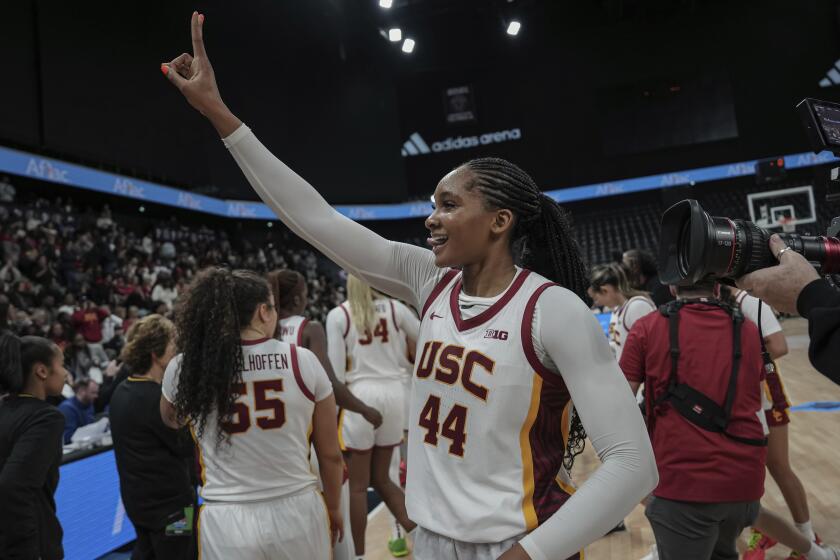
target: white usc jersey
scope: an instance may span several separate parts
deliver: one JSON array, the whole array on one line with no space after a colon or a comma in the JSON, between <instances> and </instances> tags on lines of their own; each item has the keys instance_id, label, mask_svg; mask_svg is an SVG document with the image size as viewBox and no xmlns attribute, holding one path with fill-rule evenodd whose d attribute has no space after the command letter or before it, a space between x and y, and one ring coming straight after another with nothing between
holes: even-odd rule
<instances>
[{"instance_id":1,"label":"white usc jersey","mask_svg":"<svg viewBox=\"0 0 840 560\"><path fill-rule=\"evenodd\" d=\"M402 379L410 375L410 365L407 359L406 333L400 327L411 321L418 325L419 322L409 309L399 301L384 298L374 299L375 313L375 326L372 332L368 330L360 334L352 320L348 302L343 303L331 313L337 314L340 322L344 327L343 336L346 352L346 382L350 384L365 380ZM411 329L416 331L418 327Z\"/></svg>"},{"instance_id":2,"label":"white usc jersey","mask_svg":"<svg viewBox=\"0 0 840 560\"><path fill-rule=\"evenodd\" d=\"M648 298L644 296L634 296L629 299L612 313L609 325L609 344L615 356L616 360L620 360L623 349L623 345L634 323L640 318L656 309L654 303Z\"/></svg>"},{"instance_id":3,"label":"white usc jersey","mask_svg":"<svg viewBox=\"0 0 840 560\"><path fill-rule=\"evenodd\" d=\"M309 320L302 316L296 315L278 321L277 331L274 336L281 341L302 346L304 328Z\"/></svg>"},{"instance_id":4,"label":"white usc jersey","mask_svg":"<svg viewBox=\"0 0 840 560\"><path fill-rule=\"evenodd\" d=\"M758 326L759 320L759 304L761 307L761 334L765 338L782 330L781 326L777 319L773 310L769 305L757 298L748 294L746 291L740 290L735 296L735 300L736 304L744 316Z\"/></svg>"},{"instance_id":5,"label":"white usc jersey","mask_svg":"<svg viewBox=\"0 0 840 560\"><path fill-rule=\"evenodd\" d=\"M451 538L473 543L500 542L532 530L554 513L574 491L557 476L565 474L562 464L568 434L570 397L561 377L541 365L532 344L532 321L538 296L554 284L536 273L521 269L510 287L493 305L474 317L463 320L457 303L462 281L460 272L449 271L431 293L423 309L409 419L409 461L406 501L409 517L423 528Z\"/></svg>"},{"instance_id":6,"label":"white usc jersey","mask_svg":"<svg viewBox=\"0 0 840 560\"><path fill-rule=\"evenodd\" d=\"M209 415L204 433L197 439L203 485L200 496L207 501L244 502L267 500L292 495L318 487L318 477L311 471L309 460L312 419L315 403L329 396L332 391L331 383L316 357L308 350L273 339L244 342L242 347L244 362L240 392L229 427L230 443L216 444L217 414ZM163 395L171 402L175 402L182 355L178 354L168 365L162 385Z\"/></svg>"}]
</instances>

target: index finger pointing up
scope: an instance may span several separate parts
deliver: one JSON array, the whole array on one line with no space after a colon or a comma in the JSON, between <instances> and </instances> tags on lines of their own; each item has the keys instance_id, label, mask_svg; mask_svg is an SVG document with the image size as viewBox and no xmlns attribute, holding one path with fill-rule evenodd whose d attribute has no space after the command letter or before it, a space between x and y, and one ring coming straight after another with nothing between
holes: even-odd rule
<instances>
[{"instance_id":1,"label":"index finger pointing up","mask_svg":"<svg viewBox=\"0 0 840 560\"><path fill-rule=\"evenodd\" d=\"M193 12L191 19L191 31L193 50L193 57L206 57L206 53L203 41L203 24L204 18L203 14L199 14L198 12Z\"/></svg>"}]
</instances>

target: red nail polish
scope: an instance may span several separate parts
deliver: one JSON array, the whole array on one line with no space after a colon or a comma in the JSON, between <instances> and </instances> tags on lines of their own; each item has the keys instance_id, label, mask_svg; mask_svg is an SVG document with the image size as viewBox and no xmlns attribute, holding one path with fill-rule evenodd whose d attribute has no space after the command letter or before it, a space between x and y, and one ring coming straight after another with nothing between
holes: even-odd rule
<instances>
[{"instance_id":1,"label":"red nail polish","mask_svg":"<svg viewBox=\"0 0 840 560\"><path fill-rule=\"evenodd\" d=\"M166 76L167 76L169 71L169 67L165 64L161 64L161 71L165 77Z\"/></svg>"}]
</instances>

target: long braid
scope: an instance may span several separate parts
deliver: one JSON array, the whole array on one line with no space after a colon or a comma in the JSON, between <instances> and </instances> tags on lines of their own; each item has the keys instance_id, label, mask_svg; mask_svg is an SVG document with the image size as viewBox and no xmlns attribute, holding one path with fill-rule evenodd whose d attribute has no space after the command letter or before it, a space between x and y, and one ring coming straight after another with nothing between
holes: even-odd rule
<instances>
[{"instance_id":1,"label":"long braid","mask_svg":"<svg viewBox=\"0 0 840 560\"><path fill-rule=\"evenodd\" d=\"M509 209L516 215L516 222L512 236L515 260L523 267L532 270L570 290L584 300L589 283L588 269L579 246L575 240L569 215L557 202L542 193L532 178L518 166L504 159L487 157L472 160L463 165L472 172L472 180L467 189L476 189L484 196L485 204L492 209ZM568 441L566 445L563 462L566 469L571 470L575 457L583 451L586 434L577 412L573 411Z\"/></svg>"},{"instance_id":2,"label":"long braid","mask_svg":"<svg viewBox=\"0 0 840 560\"><path fill-rule=\"evenodd\" d=\"M530 176L516 165L501 158L479 158L467 162L465 166L473 175L469 188L475 188L484 195L487 206L494 209L508 208L518 217L512 237L515 249L515 257L519 264L554 281L585 299L588 285L588 270L574 236L570 218L567 212L551 198L544 195Z\"/></svg>"}]
</instances>

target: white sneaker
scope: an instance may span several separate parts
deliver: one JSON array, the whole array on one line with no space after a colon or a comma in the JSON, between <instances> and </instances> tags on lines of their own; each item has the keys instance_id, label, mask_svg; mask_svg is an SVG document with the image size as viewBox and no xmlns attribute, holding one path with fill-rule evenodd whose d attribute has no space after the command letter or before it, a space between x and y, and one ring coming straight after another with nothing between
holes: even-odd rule
<instances>
[{"instance_id":1,"label":"white sneaker","mask_svg":"<svg viewBox=\"0 0 840 560\"><path fill-rule=\"evenodd\" d=\"M657 549L656 545L652 545L650 549L650 553L647 555L641 558L640 560L659 560L658 551L658 547ZM840 560L840 558L837 559Z\"/></svg>"}]
</instances>

